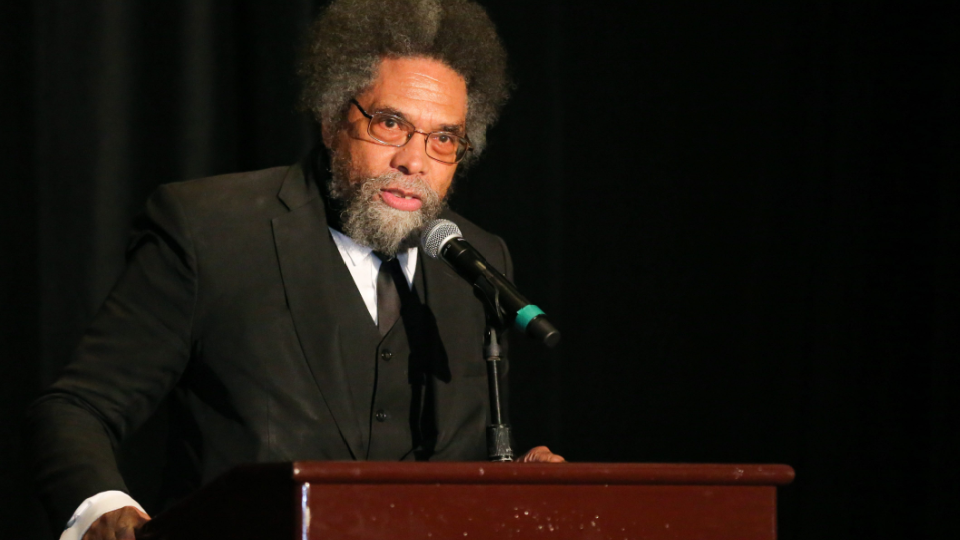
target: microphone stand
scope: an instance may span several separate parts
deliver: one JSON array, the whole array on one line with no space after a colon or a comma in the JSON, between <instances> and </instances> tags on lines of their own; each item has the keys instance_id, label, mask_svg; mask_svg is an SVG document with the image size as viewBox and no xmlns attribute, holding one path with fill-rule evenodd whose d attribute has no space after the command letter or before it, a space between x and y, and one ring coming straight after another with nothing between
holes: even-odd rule
<instances>
[{"instance_id":1,"label":"microphone stand","mask_svg":"<svg viewBox=\"0 0 960 540\"><path fill-rule=\"evenodd\" d=\"M500 300L499 291L490 284L488 280L484 280L485 287L479 283L474 286L479 293L484 305L487 324L486 325L483 353L487 367L491 423L487 427L486 432L488 459L494 462L508 462L513 461L514 454L511 446L511 436L510 427L504 421L500 399L499 378L501 355L500 338L503 334L507 326Z\"/></svg>"},{"instance_id":2,"label":"microphone stand","mask_svg":"<svg viewBox=\"0 0 960 540\"><path fill-rule=\"evenodd\" d=\"M560 332L543 316L543 311L526 300L505 277L487 264L484 258L463 239L459 228L452 222L443 219L431 222L421 237L421 246L430 257L442 259L458 274L472 284L485 309L486 325L483 353L487 366L491 423L486 428L488 459L501 462L513 461L510 426L504 422L500 400L499 376L501 357L500 337L510 324L551 348L560 340ZM501 291L505 297L501 306Z\"/></svg>"},{"instance_id":3,"label":"microphone stand","mask_svg":"<svg viewBox=\"0 0 960 540\"><path fill-rule=\"evenodd\" d=\"M500 400L499 379L499 364L501 360L501 349L496 325L488 322L484 346L484 356L486 361L491 413L491 424L487 426L486 434L487 440L488 460L495 462L508 462L513 461L513 451L511 445L510 427L503 420Z\"/></svg>"}]
</instances>

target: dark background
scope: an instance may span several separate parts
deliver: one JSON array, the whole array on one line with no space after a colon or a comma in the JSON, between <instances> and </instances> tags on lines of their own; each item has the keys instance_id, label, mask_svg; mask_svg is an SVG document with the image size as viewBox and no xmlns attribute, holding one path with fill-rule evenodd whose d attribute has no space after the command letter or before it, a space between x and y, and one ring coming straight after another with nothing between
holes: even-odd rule
<instances>
[{"instance_id":1,"label":"dark background","mask_svg":"<svg viewBox=\"0 0 960 540\"><path fill-rule=\"evenodd\" d=\"M452 205L511 244L520 287L549 313L565 333L561 347L548 353L518 342L513 363L512 410L520 447L544 442L573 461L781 462L797 469L796 483L780 491L782 538L956 538L960 447L958 401L960 277L960 181L960 20L953 2L742 1L720 6L699 2L526 2L484 1L507 45L517 86L482 160L457 187ZM294 57L304 29L320 3L193 0L39 0L0 3L0 336L0 537L49 538L21 464L19 425L24 407L57 372L121 269L127 227L151 190L162 182L292 163L313 144L312 125L295 112ZM125 455L131 486L148 500L154 443L148 430L133 440Z\"/></svg>"}]
</instances>

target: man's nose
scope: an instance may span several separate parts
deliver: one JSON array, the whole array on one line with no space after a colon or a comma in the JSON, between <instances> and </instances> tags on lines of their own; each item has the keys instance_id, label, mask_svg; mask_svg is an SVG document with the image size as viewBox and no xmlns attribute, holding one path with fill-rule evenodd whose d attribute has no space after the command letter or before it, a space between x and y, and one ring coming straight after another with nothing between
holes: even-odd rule
<instances>
[{"instance_id":1,"label":"man's nose","mask_svg":"<svg viewBox=\"0 0 960 540\"><path fill-rule=\"evenodd\" d=\"M405 175L422 175L426 173L425 168L429 159L425 152L424 134L414 133L413 137L403 146L398 148L392 159L391 166Z\"/></svg>"}]
</instances>

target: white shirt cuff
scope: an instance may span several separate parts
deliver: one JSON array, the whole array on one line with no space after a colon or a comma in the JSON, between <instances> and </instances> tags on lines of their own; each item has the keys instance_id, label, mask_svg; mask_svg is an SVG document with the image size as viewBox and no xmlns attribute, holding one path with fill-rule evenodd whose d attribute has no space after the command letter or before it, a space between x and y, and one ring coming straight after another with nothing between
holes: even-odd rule
<instances>
[{"instance_id":1,"label":"white shirt cuff","mask_svg":"<svg viewBox=\"0 0 960 540\"><path fill-rule=\"evenodd\" d=\"M140 505L127 494L121 491L105 491L97 494L85 500L77 509L67 523L66 528L60 536L60 540L80 540L94 522L103 514L127 506L132 506L146 513Z\"/></svg>"}]
</instances>

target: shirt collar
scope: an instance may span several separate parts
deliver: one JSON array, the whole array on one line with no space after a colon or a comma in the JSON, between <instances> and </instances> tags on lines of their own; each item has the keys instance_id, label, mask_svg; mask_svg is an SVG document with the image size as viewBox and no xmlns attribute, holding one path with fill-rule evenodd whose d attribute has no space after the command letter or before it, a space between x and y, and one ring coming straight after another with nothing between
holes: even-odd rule
<instances>
[{"instance_id":1,"label":"shirt collar","mask_svg":"<svg viewBox=\"0 0 960 540\"><path fill-rule=\"evenodd\" d=\"M330 226L331 234L341 253L345 254L351 265L356 266L364 262L370 257L376 257L370 247L364 246L359 244L349 237Z\"/></svg>"}]
</instances>

